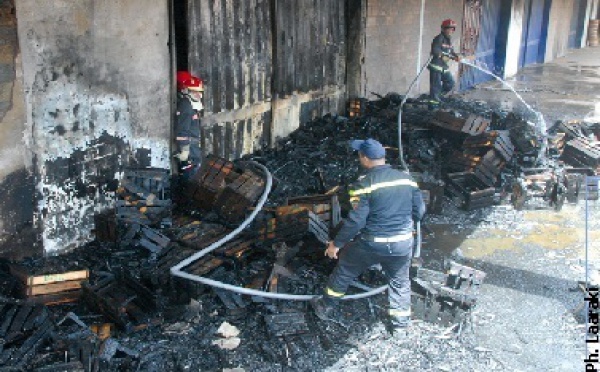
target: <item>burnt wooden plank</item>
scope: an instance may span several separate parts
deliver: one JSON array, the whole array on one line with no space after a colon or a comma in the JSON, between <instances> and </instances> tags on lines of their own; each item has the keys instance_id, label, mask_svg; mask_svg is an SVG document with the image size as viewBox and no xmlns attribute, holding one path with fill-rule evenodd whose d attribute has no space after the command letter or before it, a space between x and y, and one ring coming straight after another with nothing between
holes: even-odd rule
<instances>
[{"instance_id":1,"label":"burnt wooden plank","mask_svg":"<svg viewBox=\"0 0 600 372\"><path fill-rule=\"evenodd\" d=\"M244 55L242 51L242 45L244 45L246 31L246 27L244 26L245 20L243 17L245 5L244 0L234 4L232 11L233 27L235 38L231 41L234 42L233 51L234 56L233 61L238 63L234 63L234 108L244 107L244 100L245 96L244 91L244 68L243 68L245 61Z\"/></svg>"},{"instance_id":2,"label":"burnt wooden plank","mask_svg":"<svg viewBox=\"0 0 600 372\"><path fill-rule=\"evenodd\" d=\"M12 333L21 332L28 316L32 312L33 306L26 304L22 306L21 305L18 311L12 322L10 329L9 328L8 333Z\"/></svg>"},{"instance_id":3,"label":"burnt wooden plank","mask_svg":"<svg viewBox=\"0 0 600 372\"><path fill-rule=\"evenodd\" d=\"M230 110L234 109L235 80L234 71L235 56L234 51L235 36L233 28L234 23L232 5L232 1L222 0L222 12L224 21L223 34L223 64L224 74L223 72L225 90L224 105L226 110Z\"/></svg>"},{"instance_id":4,"label":"burnt wooden plank","mask_svg":"<svg viewBox=\"0 0 600 372\"><path fill-rule=\"evenodd\" d=\"M81 289L64 292L38 295L27 298L28 303L36 304L53 305L75 302L79 300L81 296Z\"/></svg>"},{"instance_id":5,"label":"burnt wooden plank","mask_svg":"<svg viewBox=\"0 0 600 372\"><path fill-rule=\"evenodd\" d=\"M28 296L33 296L40 295L57 293L74 290L81 288L82 280L74 280L68 281L54 283L43 285L31 286L26 288L25 295Z\"/></svg>"},{"instance_id":6,"label":"burnt wooden plank","mask_svg":"<svg viewBox=\"0 0 600 372\"><path fill-rule=\"evenodd\" d=\"M48 318L33 335L29 337L17 351L13 354L12 358L18 361L17 365L21 367L25 366L28 360L34 355L38 348L44 341L49 335L49 333L53 327L53 323Z\"/></svg>"},{"instance_id":7,"label":"burnt wooden plank","mask_svg":"<svg viewBox=\"0 0 600 372\"><path fill-rule=\"evenodd\" d=\"M31 312L23 325L23 330L27 332L42 324L49 315L48 311L46 307L41 305L35 305L32 312Z\"/></svg>"},{"instance_id":8,"label":"burnt wooden plank","mask_svg":"<svg viewBox=\"0 0 600 372\"><path fill-rule=\"evenodd\" d=\"M43 274L39 275L29 274L26 269L17 265L10 265L11 274L20 279L23 284L28 285L34 285L45 284L78 279L83 280L89 278L89 270L78 270L60 273Z\"/></svg>"},{"instance_id":9,"label":"burnt wooden plank","mask_svg":"<svg viewBox=\"0 0 600 372\"><path fill-rule=\"evenodd\" d=\"M237 122L236 129L237 134L236 135L235 148L235 152L241 156L244 152L245 133L244 129L246 124L250 119L246 119L248 120L242 120ZM251 149L254 150L254 148Z\"/></svg>"},{"instance_id":10,"label":"burnt wooden plank","mask_svg":"<svg viewBox=\"0 0 600 372\"><path fill-rule=\"evenodd\" d=\"M262 102L266 100L270 97L270 93L271 87L269 82L271 78L269 78L271 67L270 19L269 11L270 11L268 1L262 1L258 9L258 35L256 49L257 59L262 62L262 69L258 66L256 67L258 79L257 83L258 89L257 93L258 101Z\"/></svg>"},{"instance_id":11,"label":"burnt wooden plank","mask_svg":"<svg viewBox=\"0 0 600 372\"><path fill-rule=\"evenodd\" d=\"M226 90L224 60L227 40L224 37L225 20L224 7L224 0L214 0L214 4L212 8L215 25L214 32L211 36L215 38L216 44L216 56L219 62L218 65L214 66L217 70L217 78L214 83L219 85L219 90L217 95L215 95L215 112L221 112L225 110L225 98L227 94Z\"/></svg>"},{"instance_id":12,"label":"burnt wooden plank","mask_svg":"<svg viewBox=\"0 0 600 372\"><path fill-rule=\"evenodd\" d=\"M220 157L224 157L224 155L222 143L223 143L222 128L220 125L216 124L212 127L213 140L212 141L213 145L212 152L215 155Z\"/></svg>"},{"instance_id":13,"label":"burnt wooden plank","mask_svg":"<svg viewBox=\"0 0 600 372\"><path fill-rule=\"evenodd\" d=\"M225 157L229 159L236 159L236 155L234 151L231 150L235 149L233 147L233 136L232 123L230 122L226 122L224 126L224 145Z\"/></svg>"},{"instance_id":14,"label":"burnt wooden plank","mask_svg":"<svg viewBox=\"0 0 600 372\"><path fill-rule=\"evenodd\" d=\"M2 323L0 327L0 337L4 337L7 333L8 330L12 323L14 317L18 310L18 306L13 304L9 310L8 310L4 316L3 322Z\"/></svg>"},{"instance_id":15,"label":"burnt wooden plank","mask_svg":"<svg viewBox=\"0 0 600 372\"><path fill-rule=\"evenodd\" d=\"M257 66L259 63L258 56L254 47L257 36L257 31L259 24L257 17L254 16L257 8L257 0L249 0L245 13L245 17L249 31L249 34L245 41L244 47L246 59L245 68L246 66L246 71L245 90L248 92L244 102L248 105L255 103L259 101L255 84L257 77L256 75L257 71Z\"/></svg>"}]
</instances>

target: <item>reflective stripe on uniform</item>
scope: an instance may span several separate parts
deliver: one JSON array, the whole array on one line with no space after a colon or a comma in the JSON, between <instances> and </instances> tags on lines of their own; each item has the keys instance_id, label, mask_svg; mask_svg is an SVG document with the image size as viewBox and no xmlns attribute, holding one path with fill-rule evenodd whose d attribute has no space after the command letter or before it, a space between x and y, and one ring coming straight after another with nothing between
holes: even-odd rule
<instances>
[{"instance_id":1,"label":"reflective stripe on uniform","mask_svg":"<svg viewBox=\"0 0 600 372\"><path fill-rule=\"evenodd\" d=\"M408 240L412 238L414 234L410 233L406 233L408 234L402 234L389 237L375 237L374 236L373 241L379 243L387 243L398 242Z\"/></svg>"},{"instance_id":2,"label":"reflective stripe on uniform","mask_svg":"<svg viewBox=\"0 0 600 372\"><path fill-rule=\"evenodd\" d=\"M389 315L392 316L400 317L401 316L410 316L411 314L411 310L410 308L406 310L394 309L389 309Z\"/></svg>"},{"instance_id":3,"label":"reflective stripe on uniform","mask_svg":"<svg viewBox=\"0 0 600 372\"><path fill-rule=\"evenodd\" d=\"M345 293L337 292L328 287L326 289L326 293L328 296L337 297L343 297Z\"/></svg>"},{"instance_id":4,"label":"reflective stripe on uniform","mask_svg":"<svg viewBox=\"0 0 600 372\"><path fill-rule=\"evenodd\" d=\"M435 70L439 71L443 73L445 72L445 69L444 68L433 64L429 64L429 67Z\"/></svg>"},{"instance_id":5,"label":"reflective stripe on uniform","mask_svg":"<svg viewBox=\"0 0 600 372\"><path fill-rule=\"evenodd\" d=\"M406 179L402 179L398 180L392 181L377 183L363 189L353 190L349 191L350 196L355 196L359 195L368 194L376 190L383 188L406 185L404 186L412 186L416 188L418 187L417 183L413 181Z\"/></svg>"}]
</instances>

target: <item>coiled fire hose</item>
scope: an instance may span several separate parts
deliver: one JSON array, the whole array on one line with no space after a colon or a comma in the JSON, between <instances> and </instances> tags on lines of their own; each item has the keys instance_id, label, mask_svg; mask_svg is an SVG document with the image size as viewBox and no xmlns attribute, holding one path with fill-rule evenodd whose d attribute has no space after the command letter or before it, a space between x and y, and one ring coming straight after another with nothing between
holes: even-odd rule
<instances>
[{"instance_id":1,"label":"coiled fire hose","mask_svg":"<svg viewBox=\"0 0 600 372\"><path fill-rule=\"evenodd\" d=\"M318 296L314 294L303 295L276 293L251 289L225 283L183 271L183 268L200 259L221 246L236 236L251 223L262 208L266 201L272 187L272 175L263 165L256 162L250 162L260 169L266 177L266 182L265 189L252 213L238 227L222 238L200 251L187 258L171 268L170 271L172 275L190 280L207 285L251 296L257 296L274 299L306 301ZM357 299L369 297L383 292L387 289L387 285L371 289L370 287L360 286L363 289L369 289L362 293L344 296L343 299Z\"/></svg>"}]
</instances>

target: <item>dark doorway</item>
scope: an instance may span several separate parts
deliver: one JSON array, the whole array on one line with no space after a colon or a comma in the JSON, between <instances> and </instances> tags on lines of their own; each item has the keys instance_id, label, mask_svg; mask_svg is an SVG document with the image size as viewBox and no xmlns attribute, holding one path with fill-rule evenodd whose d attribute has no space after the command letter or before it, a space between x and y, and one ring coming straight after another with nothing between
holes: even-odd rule
<instances>
[{"instance_id":1,"label":"dark doorway","mask_svg":"<svg viewBox=\"0 0 600 372\"><path fill-rule=\"evenodd\" d=\"M177 71L184 70L188 70L188 53L189 49L188 44L188 0L173 0L173 15L175 40L174 40L176 51L176 67Z\"/></svg>"}]
</instances>

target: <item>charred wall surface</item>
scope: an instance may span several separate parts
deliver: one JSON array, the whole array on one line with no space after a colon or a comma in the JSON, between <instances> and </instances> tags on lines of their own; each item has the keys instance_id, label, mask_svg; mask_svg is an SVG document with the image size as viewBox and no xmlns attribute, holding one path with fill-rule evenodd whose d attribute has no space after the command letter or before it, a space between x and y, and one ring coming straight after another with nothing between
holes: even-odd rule
<instances>
[{"instance_id":1,"label":"charred wall surface","mask_svg":"<svg viewBox=\"0 0 600 372\"><path fill-rule=\"evenodd\" d=\"M142 166L169 167L170 120L169 91L168 9L166 1L155 1L151 7L146 0L120 1L102 1L90 0L74 2L62 1L42 2L31 0L17 2L19 41L23 56L24 85L28 114L25 140L35 162L35 189L39 199L35 205L34 222L40 227L45 253L55 253L75 247L93 239L92 233L94 214L112 205L111 189L125 166Z\"/></svg>"},{"instance_id":2,"label":"charred wall surface","mask_svg":"<svg viewBox=\"0 0 600 372\"><path fill-rule=\"evenodd\" d=\"M273 143L275 138L284 137L304 122L329 112L338 112L344 100L345 82L345 30L344 1L234 0L194 0L189 2L189 69L206 80L205 97L205 115L203 123L202 144L204 153L214 153L231 159Z\"/></svg>"},{"instance_id":3,"label":"charred wall surface","mask_svg":"<svg viewBox=\"0 0 600 372\"><path fill-rule=\"evenodd\" d=\"M268 144L271 123L270 114L272 55L271 36L271 15L270 2L265 0L190 0L188 9L189 55L188 65L191 72L199 75L205 82L205 116L203 120L202 141L201 147L205 154L213 153L232 159Z\"/></svg>"},{"instance_id":4,"label":"charred wall surface","mask_svg":"<svg viewBox=\"0 0 600 372\"><path fill-rule=\"evenodd\" d=\"M343 111L343 105L345 101L346 49L345 1L341 0L300 1L278 0L275 4L275 15L274 56L273 109L274 121L272 138L276 140L285 136L302 124L321 116L326 113Z\"/></svg>"},{"instance_id":5,"label":"charred wall surface","mask_svg":"<svg viewBox=\"0 0 600 372\"><path fill-rule=\"evenodd\" d=\"M32 159L27 157L28 153L24 144L23 133L25 126L25 104L22 83L22 74L18 42L16 15L13 1L0 1L0 177L0 256L10 253L14 256L35 254L41 252L40 246L33 244L19 244L19 240L16 236L17 232L27 231L27 238L31 241L35 241L35 233L32 228L33 214L34 183L31 170Z\"/></svg>"}]
</instances>

